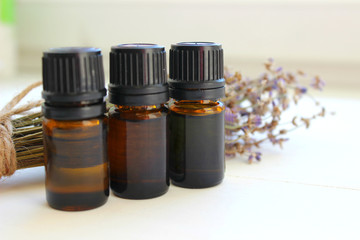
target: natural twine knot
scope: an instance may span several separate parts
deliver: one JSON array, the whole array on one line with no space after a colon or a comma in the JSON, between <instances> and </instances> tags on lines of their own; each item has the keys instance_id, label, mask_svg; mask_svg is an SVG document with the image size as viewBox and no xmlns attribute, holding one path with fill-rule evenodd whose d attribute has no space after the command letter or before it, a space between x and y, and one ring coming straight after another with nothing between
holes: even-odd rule
<instances>
[{"instance_id":1,"label":"natural twine knot","mask_svg":"<svg viewBox=\"0 0 360 240\"><path fill-rule=\"evenodd\" d=\"M13 131L13 127L11 123L11 116L23 113L41 105L43 100L41 100L30 102L17 108L14 108L30 91L36 87L41 85L41 81L29 85L26 89L25 89L13 98L0 112L0 178L4 176L11 176L15 172L17 168L16 153L15 147L13 143L12 137Z\"/></svg>"}]
</instances>

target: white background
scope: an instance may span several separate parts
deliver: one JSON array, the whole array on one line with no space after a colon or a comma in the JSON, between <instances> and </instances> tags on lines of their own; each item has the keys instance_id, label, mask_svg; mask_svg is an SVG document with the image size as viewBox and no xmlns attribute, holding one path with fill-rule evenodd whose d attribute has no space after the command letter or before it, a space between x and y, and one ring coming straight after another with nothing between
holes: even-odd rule
<instances>
[{"instance_id":1,"label":"white background","mask_svg":"<svg viewBox=\"0 0 360 240\"><path fill-rule=\"evenodd\" d=\"M170 1L160 0L89 0L18 0L16 16L17 20L16 25L18 49L18 65L20 72L32 72L41 74L41 56L43 51L50 47L73 46L95 46L103 49L106 71L108 64L108 53L112 45L134 42L149 42L161 44L169 48L171 44L181 41L213 41L222 43L225 51L225 64L239 70L244 74L255 78L262 70L262 64L268 57L272 57L281 65L291 70L301 69L312 74L320 74L331 88L346 88L360 87L360 2L356 0L317 0L313 1L259 0L252 1L240 0L174 0ZM0 43L0 50L7 48Z\"/></svg>"}]
</instances>

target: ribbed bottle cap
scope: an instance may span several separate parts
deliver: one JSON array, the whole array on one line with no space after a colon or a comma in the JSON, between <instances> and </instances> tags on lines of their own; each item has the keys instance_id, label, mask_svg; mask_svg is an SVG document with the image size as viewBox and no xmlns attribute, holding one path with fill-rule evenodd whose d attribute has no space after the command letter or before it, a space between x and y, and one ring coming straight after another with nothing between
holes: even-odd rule
<instances>
[{"instance_id":1,"label":"ribbed bottle cap","mask_svg":"<svg viewBox=\"0 0 360 240\"><path fill-rule=\"evenodd\" d=\"M221 45L213 42L183 42L171 45L169 65L170 63L170 72L169 87L170 97L179 100L190 100L213 99L218 99L224 96L225 92L224 91L225 81L223 77L224 73L223 54L223 50Z\"/></svg>"},{"instance_id":2,"label":"ribbed bottle cap","mask_svg":"<svg viewBox=\"0 0 360 240\"><path fill-rule=\"evenodd\" d=\"M102 99L106 94L104 82L104 74L101 50L97 48L86 48L66 47L64 48L53 48L43 53L43 96L45 101L62 102L72 102Z\"/></svg>"},{"instance_id":3,"label":"ribbed bottle cap","mask_svg":"<svg viewBox=\"0 0 360 240\"><path fill-rule=\"evenodd\" d=\"M47 117L59 119L78 119L90 117L97 115L101 115L103 110L103 98L106 94L104 82L104 74L101 50L97 48L69 47L63 48L53 48L43 53L42 64L43 62L43 90L42 95L45 100L45 104L43 108L44 113ZM101 107L96 104L91 107L86 107L93 110L87 110L84 107L71 109L74 103L83 103L85 102L91 104L100 102ZM65 105L70 107L61 109L58 107ZM65 115L74 115L68 117Z\"/></svg>"},{"instance_id":4,"label":"ribbed bottle cap","mask_svg":"<svg viewBox=\"0 0 360 240\"><path fill-rule=\"evenodd\" d=\"M166 64L166 53L164 47L154 44L135 43L137 44L123 44L111 47L110 56L110 73L109 96L109 101L114 104L121 105L139 106L140 105L154 105L164 103L168 101L168 90Z\"/></svg>"}]
</instances>

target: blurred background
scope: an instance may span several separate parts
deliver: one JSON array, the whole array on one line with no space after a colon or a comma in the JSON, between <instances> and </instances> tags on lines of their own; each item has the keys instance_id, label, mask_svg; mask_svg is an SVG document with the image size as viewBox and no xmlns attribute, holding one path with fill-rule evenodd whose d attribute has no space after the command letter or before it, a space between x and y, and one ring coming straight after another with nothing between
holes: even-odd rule
<instances>
[{"instance_id":1,"label":"blurred background","mask_svg":"<svg viewBox=\"0 0 360 240\"><path fill-rule=\"evenodd\" d=\"M328 88L358 91L360 86L360 1L352 0L192 0L18 0L0 0L0 81L23 74L31 74L41 77L41 60L42 52L50 47L73 46L92 46L101 48L104 55L105 70L108 70L108 53L112 45L123 43L144 42L157 43L169 48L172 43L183 41L213 41L222 43L225 53L225 65L241 71L245 76L256 77L263 69L263 62L270 57L274 58L276 63L292 71L300 69L310 74L319 74L327 82Z\"/></svg>"}]
</instances>

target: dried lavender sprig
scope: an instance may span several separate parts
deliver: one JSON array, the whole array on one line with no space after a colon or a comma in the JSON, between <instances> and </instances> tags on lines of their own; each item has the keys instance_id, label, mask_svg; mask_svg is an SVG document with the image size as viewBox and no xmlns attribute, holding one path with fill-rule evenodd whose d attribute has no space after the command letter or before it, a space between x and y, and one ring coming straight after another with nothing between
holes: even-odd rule
<instances>
[{"instance_id":1,"label":"dried lavender sprig","mask_svg":"<svg viewBox=\"0 0 360 240\"><path fill-rule=\"evenodd\" d=\"M312 96L308 94L307 88L301 85L298 79L306 75L301 71L294 73L284 72L283 67L274 67L274 61L271 59L265 63L266 72L262 74L260 78L253 79L243 78L240 73L234 73L226 72L225 79L227 84L226 95L224 100L227 107L225 115L226 148L225 152L227 156L234 156L238 153L247 156L250 163L255 159L259 161L262 155L252 149L255 147L259 148L262 142L269 140L275 145L280 145L281 148L283 142L288 140L288 138L279 137L302 126L309 127L310 121L319 116L325 116L325 108L322 108L321 112L315 115L311 118L300 118L302 124L295 123L296 117L292 119L292 129L285 129L277 130L280 126L279 122L283 113L289 106L291 100L297 103L303 96L307 96L314 100L315 104L320 105ZM316 76L311 81L310 86L318 90L322 90L325 85L324 81L320 77ZM266 134L266 137L258 140L259 136L258 133ZM270 115L271 121L266 123Z\"/></svg>"}]
</instances>

